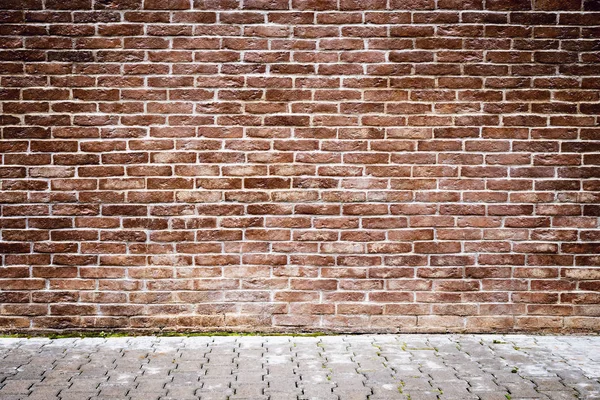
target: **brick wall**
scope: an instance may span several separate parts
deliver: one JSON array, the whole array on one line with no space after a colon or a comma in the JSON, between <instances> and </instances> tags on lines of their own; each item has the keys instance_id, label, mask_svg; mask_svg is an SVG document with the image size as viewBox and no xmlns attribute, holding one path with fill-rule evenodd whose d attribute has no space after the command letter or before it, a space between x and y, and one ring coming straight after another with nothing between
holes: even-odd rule
<instances>
[{"instance_id":1,"label":"brick wall","mask_svg":"<svg viewBox=\"0 0 600 400\"><path fill-rule=\"evenodd\" d=\"M67 329L196 330L441 331L600 331L600 90L600 0L353 0L0 0L1 204L0 331Z\"/></svg>"}]
</instances>

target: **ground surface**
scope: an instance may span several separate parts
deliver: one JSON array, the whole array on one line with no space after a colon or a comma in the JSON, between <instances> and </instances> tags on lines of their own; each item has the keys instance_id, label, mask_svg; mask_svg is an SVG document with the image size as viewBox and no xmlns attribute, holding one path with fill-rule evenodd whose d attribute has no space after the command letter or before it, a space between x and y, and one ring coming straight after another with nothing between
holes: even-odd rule
<instances>
[{"instance_id":1,"label":"ground surface","mask_svg":"<svg viewBox=\"0 0 600 400\"><path fill-rule=\"evenodd\" d=\"M58 399L67 400L100 399L231 399L275 400L306 399L490 399L600 399L600 337L500 335L362 335L358 336L296 337L153 337L62 339L0 339L0 399Z\"/></svg>"}]
</instances>

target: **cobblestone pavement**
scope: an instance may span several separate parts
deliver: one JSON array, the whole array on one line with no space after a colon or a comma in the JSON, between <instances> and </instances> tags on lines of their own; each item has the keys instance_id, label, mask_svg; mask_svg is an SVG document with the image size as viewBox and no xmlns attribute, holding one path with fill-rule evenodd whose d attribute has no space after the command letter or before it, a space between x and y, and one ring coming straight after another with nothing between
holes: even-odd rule
<instances>
[{"instance_id":1,"label":"cobblestone pavement","mask_svg":"<svg viewBox=\"0 0 600 400\"><path fill-rule=\"evenodd\" d=\"M0 399L55 399L70 400L99 399L188 400L246 399L261 400L317 399L321 400L434 399L600 399L600 337L501 335L358 335L354 336L291 337L284 336L150 337L67 339L0 339Z\"/></svg>"}]
</instances>

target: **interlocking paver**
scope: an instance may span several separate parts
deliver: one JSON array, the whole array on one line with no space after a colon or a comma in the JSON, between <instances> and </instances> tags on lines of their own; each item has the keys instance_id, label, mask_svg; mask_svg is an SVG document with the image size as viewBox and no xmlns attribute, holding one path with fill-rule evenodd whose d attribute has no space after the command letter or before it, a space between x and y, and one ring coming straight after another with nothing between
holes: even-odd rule
<instances>
[{"instance_id":1,"label":"interlocking paver","mask_svg":"<svg viewBox=\"0 0 600 400\"><path fill-rule=\"evenodd\" d=\"M148 400L236 400L240 399L299 400L477 399L482 400L529 399L600 399L600 337L586 336L464 335L364 335L359 336L301 337L157 337L66 339L0 339L0 399L57 400L107 399Z\"/></svg>"}]
</instances>

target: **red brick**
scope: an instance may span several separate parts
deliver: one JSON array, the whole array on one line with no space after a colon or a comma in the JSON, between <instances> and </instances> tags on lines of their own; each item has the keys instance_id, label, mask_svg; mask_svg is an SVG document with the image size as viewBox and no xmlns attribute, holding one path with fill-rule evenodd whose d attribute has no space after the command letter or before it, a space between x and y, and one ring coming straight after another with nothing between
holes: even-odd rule
<instances>
[{"instance_id":1,"label":"red brick","mask_svg":"<svg viewBox=\"0 0 600 400\"><path fill-rule=\"evenodd\" d=\"M249 329L246 327L305 330L463 332L570 330L586 333L597 328L598 248L599 132L595 125L599 98L594 53L596 1L437 0L248 1L182 0L46 1L8 2L16 10L57 10L50 13L28 12L32 23L21 23L22 11L7 11L4 48L0 53L0 95L4 113L0 120L1 251L4 276L0 298L10 316L1 320L11 329L174 328Z\"/></svg>"}]
</instances>

